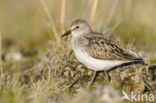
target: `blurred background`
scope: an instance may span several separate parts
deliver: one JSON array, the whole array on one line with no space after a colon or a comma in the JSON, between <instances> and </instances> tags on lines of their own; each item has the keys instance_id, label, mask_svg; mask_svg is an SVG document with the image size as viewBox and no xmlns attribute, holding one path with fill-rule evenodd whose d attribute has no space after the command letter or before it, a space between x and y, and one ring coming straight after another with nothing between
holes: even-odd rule
<instances>
[{"instance_id":1,"label":"blurred background","mask_svg":"<svg viewBox=\"0 0 156 103\"><path fill-rule=\"evenodd\" d=\"M155 31L156 25L156 20L155 22L156 14L156 0L80 0L76 1L70 0L27 0L28 1L22 0L12 0L14 1L6 0L0 0L0 26L2 37L2 44L3 52L11 50L26 50L35 51L47 47L47 42L52 40L55 41L56 39L55 37L59 38L59 37L63 32L65 30L69 27L71 22L76 19L80 18L85 19L89 22L95 31L107 33L111 33L113 36L118 37L125 43L131 42L139 48L147 51L156 50L156 29Z\"/></svg>"}]
</instances>

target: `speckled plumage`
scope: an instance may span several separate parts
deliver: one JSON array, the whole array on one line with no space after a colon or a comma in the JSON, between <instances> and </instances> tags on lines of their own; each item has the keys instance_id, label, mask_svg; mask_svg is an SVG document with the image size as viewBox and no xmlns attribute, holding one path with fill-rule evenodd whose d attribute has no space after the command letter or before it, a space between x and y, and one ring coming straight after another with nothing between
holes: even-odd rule
<instances>
[{"instance_id":1,"label":"speckled plumage","mask_svg":"<svg viewBox=\"0 0 156 103\"><path fill-rule=\"evenodd\" d=\"M122 60L126 61L137 60L143 60L140 58L138 58L128 52L120 47L116 42L110 39L102 34L98 34L98 33L91 32L90 34L87 34L78 38L77 40L78 44L78 46L83 48L87 53L88 51L88 54L94 58L102 60Z\"/></svg>"},{"instance_id":2,"label":"speckled plumage","mask_svg":"<svg viewBox=\"0 0 156 103\"><path fill-rule=\"evenodd\" d=\"M119 46L115 41L111 39L107 36L101 33L99 33L93 32L91 28L88 23L84 20L79 19L72 22L70 30L71 30L72 37L71 42L72 48L78 60L86 66L91 69L96 71L107 70L108 70L116 66L126 63L134 62L134 63L139 61L143 62L143 59L137 57L132 54L131 54Z\"/></svg>"}]
</instances>

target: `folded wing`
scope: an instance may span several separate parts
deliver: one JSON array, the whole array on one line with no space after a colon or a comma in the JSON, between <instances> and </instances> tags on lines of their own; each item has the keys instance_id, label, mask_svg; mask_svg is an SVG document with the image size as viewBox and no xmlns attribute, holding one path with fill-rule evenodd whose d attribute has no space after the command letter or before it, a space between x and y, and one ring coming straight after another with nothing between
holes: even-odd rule
<instances>
[{"instance_id":1,"label":"folded wing","mask_svg":"<svg viewBox=\"0 0 156 103\"><path fill-rule=\"evenodd\" d=\"M85 37L87 41L87 45L85 45L85 51L89 53L89 55L97 59L108 60L118 60L131 61L135 61L136 59L136 61L140 60L138 61L142 60L141 58L137 58L137 57L131 54L123 49L115 42L107 37L106 37L101 34L102 35L98 34L94 34L91 36L92 35L88 36Z\"/></svg>"}]
</instances>

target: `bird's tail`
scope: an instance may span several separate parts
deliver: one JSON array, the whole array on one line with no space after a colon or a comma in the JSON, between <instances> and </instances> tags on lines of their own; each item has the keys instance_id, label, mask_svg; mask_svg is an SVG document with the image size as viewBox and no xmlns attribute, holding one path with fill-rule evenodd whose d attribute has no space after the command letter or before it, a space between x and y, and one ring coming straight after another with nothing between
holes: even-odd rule
<instances>
[{"instance_id":1,"label":"bird's tail","mask_svg":"<svg viewBox=\"0 0 156 103\"><path fill-rule=\"evenodd\" d=\"M140 64L144 66L148 66L147 65L144 61L143 59L138 59L134 60L130 62L124 63L120 65L118 65L114 67L109 70L107 71L109 71L122 67L132 65Z\"/></svg>"},{"instance_id":2,"label":"bird's tail","mask_svg":"<svg viewBox=\"0 0 156 103\"><path fill-rule=\"evenodd\" d=\"M147 66L145 65L147 65L143 59L139 58L131 62L133 66L133 64L139 64Z\"/></svg>"}]
</instances>

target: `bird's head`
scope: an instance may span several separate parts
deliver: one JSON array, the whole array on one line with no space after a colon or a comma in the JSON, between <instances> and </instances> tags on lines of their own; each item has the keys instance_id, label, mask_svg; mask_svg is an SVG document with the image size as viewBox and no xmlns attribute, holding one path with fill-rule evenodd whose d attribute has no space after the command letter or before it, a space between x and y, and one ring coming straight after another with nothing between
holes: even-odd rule
<instances>
[{"instance_id":1,"label":"bird's head","mask_svg":"<svg viewBox=\"0 0 156 103\"><path fill-rule=\"evenodd\" d=\"M90 25L84 20L78 19L74 21L73 21L70 28L66 33L61 36L62 37L66 36L70 34L73 36L78 36L90 33L91 32L91 28Z\"/></svg>"}]
</instances>

